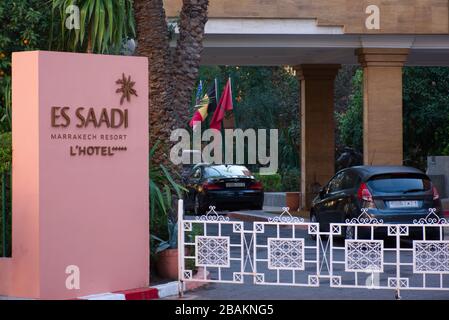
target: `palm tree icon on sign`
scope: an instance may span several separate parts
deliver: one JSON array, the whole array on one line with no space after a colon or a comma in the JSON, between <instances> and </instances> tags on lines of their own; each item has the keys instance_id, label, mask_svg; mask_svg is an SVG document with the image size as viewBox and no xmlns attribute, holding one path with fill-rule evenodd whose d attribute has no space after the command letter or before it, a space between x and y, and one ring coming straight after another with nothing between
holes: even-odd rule
<instances>
[{"instance_id":1,"label":"palm tree icon on sign","mask_svg":"<svg viewBox=\"0 0 449 320\"><path fill-rule=\"evenodd\" d=\"M131 76L126 77L124 73L122 73L122 78L116 81L116 85L117 84L122 86L116 90L116 93L122 93L122 95L120 101L120 105L123 105L123 103L126 97L127 102L130 102L132 94L133 95L137 97L138 96L136 91L134 88L135 82L131 80Z\"/></svg>"}]
</instances>

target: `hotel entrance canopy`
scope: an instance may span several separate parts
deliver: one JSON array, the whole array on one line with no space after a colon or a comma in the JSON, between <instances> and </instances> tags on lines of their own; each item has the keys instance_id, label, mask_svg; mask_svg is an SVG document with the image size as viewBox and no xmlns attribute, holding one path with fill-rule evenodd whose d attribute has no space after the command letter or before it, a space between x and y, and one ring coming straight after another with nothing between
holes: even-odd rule
<instances>
[{"instance_id":1,"label":"hotel entrance canopy","mask_svg":"<svg viewBox=\"0 0 449 320\"><path fill-rule=\"evenodd\" d=\"M364 83L364 108L363 112L364 140L364 163L368 165L403 165L403 131L402 66L449 66L449 0L210 0L201 61L205 65L287 65L295 68L300 82L301 100L301 187L303 208L309 207L316 184L323 186L335 174L334 81L341 64L359 64L363 67ZM175 22L181 8L182 0L164 0L166 14L169 19Z\"/></svg>"},{"instance_id":2,"label":"hotel entrance canopy","mask_svg":"<svg viewBox=\"0 0 449 320\"><path fill-rule=\"evenodd\" d=\"M339 64L356 64L358 60L354 52L360 48L406 48L410 51L405 65L440 66L449 66L449 0L304 0L209 0L209 20L206 26L202 63L216 65L286 65L326 63ZM179 16L182 0L164 0L167 17L173 19Z\"/></svg>"}]
</instances>

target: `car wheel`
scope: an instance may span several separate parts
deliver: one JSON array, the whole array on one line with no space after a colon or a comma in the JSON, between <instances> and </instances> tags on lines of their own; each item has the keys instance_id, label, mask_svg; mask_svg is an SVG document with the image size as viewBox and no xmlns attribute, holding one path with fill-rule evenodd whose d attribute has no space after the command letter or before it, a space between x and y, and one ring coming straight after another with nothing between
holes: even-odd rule
<instances>
[{"instance_id":1,"label":"car wheel","mask_svg":"<svg viewBox=\"0 0 449 320\"><path fill-rule=\"evenodd\" d=\"M194 211L195 215L203 215L205 212L204 207L201 203L198 195L195 195L194 206Z\"/></svg>"}]
</instances>

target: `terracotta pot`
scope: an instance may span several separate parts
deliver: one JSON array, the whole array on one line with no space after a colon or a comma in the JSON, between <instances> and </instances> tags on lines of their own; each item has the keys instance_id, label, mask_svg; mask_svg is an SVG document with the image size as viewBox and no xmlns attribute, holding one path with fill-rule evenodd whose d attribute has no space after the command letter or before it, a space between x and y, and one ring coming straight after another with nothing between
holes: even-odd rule
<instances>
[{"instance_id":1,"label":"terracotta pot","mask_svg":"<svg viewBox=\"0 0 449 320\"><path fill-rule=\"evenodd\" d=\"M296 211L299 209L300 203L300 193L298 192L287 192L286 195L286 206L290 208L290 211Z\"/></svg>"},{"instance_id":2,"label":"terracotta pot","mask_svg":"<svg viewBox=\"0 0 449 320\"><path fill-rule=\"evenodd\" d=\"M177 280L178 278L178 249L168 249L158 253L156 265L156 269L159 276L166 279Z\"/></svg>"}]
</instances>

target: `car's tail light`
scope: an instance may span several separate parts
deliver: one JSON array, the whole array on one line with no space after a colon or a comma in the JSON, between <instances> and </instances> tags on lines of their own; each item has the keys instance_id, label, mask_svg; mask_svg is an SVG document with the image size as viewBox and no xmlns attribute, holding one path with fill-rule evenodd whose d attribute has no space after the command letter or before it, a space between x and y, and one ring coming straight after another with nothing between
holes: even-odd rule
<instances>
[{"instance_id":1,"label":"car's tail light","mask_svg":"<svg viewBox=\"0 0 449 320\"><path fill-rule=\"evenodd\" d=\"M262 190L263 188L263 184L260 182L255 182L251 184L249 188L253 190Z\"/></svg>"},{"instance_id":2,"label":"car's tail light","mask_svg":"<svg viewBox=\"0 0 449 320\"><path fill-rule=\"evenodd\" d=\"M375 204L372 195L367 186L365 183L362 183L359 188L359 189L357 193L358 199L361 201L363 201L363 206L366 208L375 208Z\"/></svg>"},{"instance_id":3,"label":"car's tail light","mask_svg":"<svg viewBox=\"0 0 449 320\"><path fill-rule=\"evenodd\" d=\"M433 187L433 200L437 200L440 199L440 196L438 191L436 187L434 185Z\"/></svg>"},{"instance_id":4,"label":"car's tail light","mask_svg":"<svg viewBox=\"0 0 449 320\"><path fill-rule=\"evenodd\" d=\"M221 185L213 183L204 183L202 187L203 187L203 190L219 190L224 188Z\"/></svg>"}]
</instances>

